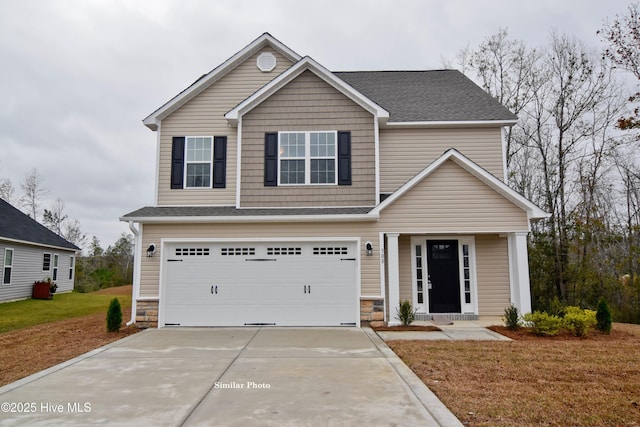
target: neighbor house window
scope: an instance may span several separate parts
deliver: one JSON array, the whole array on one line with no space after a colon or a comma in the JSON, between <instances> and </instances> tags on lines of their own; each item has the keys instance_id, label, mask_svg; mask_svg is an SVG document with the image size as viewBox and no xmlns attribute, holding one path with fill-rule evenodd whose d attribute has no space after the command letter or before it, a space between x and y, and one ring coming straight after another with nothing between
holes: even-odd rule
<instances>
[{"instance_id":1,"label":"neighbor house window","mask_svg":"<svg viewBox=\"0 0 640 427\"><path fill-rule=\"evenodd\" d=\"M58 254L54 254L53 261L53 271L52 280L57 280L58 266L58 262L59 258Z\"/></svg>"},{"instance_id":2,"label":"neighbor house window","mask_svg":"<svg viewBox=\"0 0 640 427\"><path fill-rule=\"evenodd\" d=\"M333 131L325 131L321 132L279 132L279 185L318 184L336 184L337 180L336 156L337 132Z\"/></svg>"},{"instance_id":3,"label":"neighbor house window","mask_svg":"<svg viewBox=\"0 0 640 427\"><path fill-rule=\"evenodd\" d=\"M213 137L186 137L185 146L185 188L211 188L213 161Z\"/></svg>"},{"instance_id":4,"label":"neighbor house window","mask_svg":"<svg viewBox=\"0 0 640 427\"><path fill-rule=\"evenodd\" d=\"M5 248L4 255L4 263L3 280L2 284L10 284L11 282L12 271L13 263L13 249Z\"/></svg>"},{"instance_id":5,"label":"neighbor house window","mask_svg":"<svg viewBox=\"0 0 640 427\"><path fill-rule=\"evenodd\" d=\"M43 264L42 268L43 272L47 272L51 270L51 254L49 253L44 253L43 256Z\"/></svg>"},{"instance_id":6,"label":"neighbor house window","mask_svg":"<svg viewBox=\"0 0 640 427\"><path fill-rule=\"evenodd\" d=\"M73 278L75 261L75 257L74 256L70 256L69 263L69 280L72 280Z\"/></svg>"}]
</instances>

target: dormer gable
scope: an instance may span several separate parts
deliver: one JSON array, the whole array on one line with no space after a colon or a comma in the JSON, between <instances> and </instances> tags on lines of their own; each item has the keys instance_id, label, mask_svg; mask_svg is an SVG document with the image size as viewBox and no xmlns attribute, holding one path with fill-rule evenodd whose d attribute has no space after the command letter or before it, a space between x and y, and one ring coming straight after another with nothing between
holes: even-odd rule
<instances>
[{"instance_id":1,"label":"dormer gable","mask_svg":"<svg viewBox=\"0 0 640 427\"><path fill-rule=\"evenodd\" d=\"M225 114L225 118L231 126L237 126L239 117L248 112L295 79L306 71L309 71L360 106L375 116L380 124L385 124L389 117L389 112L344 81L307 55L287 70Z\"/></svg>"},{"instance_id":2,"label":"dormer gable","mask_svg":"<svg viewBox=\"0 0 640 427\"><path fill-rule=\"evenodd\" d=\"M149 129L156 131L161 120L165 118L229 73L231 71L250 57L266 47L273 49L294 63L298 61L302 57L276 39L270 34L266 32L227 60L219 66L201 77L188 87L169 101L145 118L143 122ZM260 55L256 65L264 72L269 72L273 59L266 55Z\"/></svg>"}]
</instances>

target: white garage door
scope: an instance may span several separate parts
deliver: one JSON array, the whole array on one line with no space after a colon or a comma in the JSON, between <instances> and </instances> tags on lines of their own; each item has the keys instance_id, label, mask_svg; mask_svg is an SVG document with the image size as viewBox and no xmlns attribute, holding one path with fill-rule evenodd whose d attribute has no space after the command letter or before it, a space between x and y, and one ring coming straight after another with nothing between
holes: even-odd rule
<instances>
[{"instance_id":1,"label":"white garage door","mask_svg":"<svg viewBox=\"0 0 640 427\"><path fill-rule=\"evenodd\" d=\"M283 326L328 326L355 325L359 314L357 282L357 246L355 242L278 242L274 243L218 242L200 243L171 243L166 245L163 251L164 273L163 304L161 317L164 325L201 326L274 325Z\"/></svg>"}]
</instances>

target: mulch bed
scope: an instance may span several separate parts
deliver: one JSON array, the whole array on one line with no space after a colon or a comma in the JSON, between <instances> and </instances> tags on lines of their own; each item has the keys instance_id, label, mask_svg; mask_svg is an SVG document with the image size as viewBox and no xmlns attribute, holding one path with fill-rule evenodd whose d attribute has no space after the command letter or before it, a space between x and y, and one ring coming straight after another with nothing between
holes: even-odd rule
<instances>
[{"instance_id":1,"label":"mulch bed","mask_svg":"<svg viewBox=\"0 0 640 427\"><path fill-rule=\"evenodd\" d=\"M98 314L63 320L8 332L0 334L0 386L7 384L68 360L139 331L135 326L124 327L118 332L112 333L106 331L106 316L103 312ZM129 320L131 308L123 306L123 325Z\"/></svg>"},{"instance_id":2,"label":"mulch bed","mask_svg":"<svg viewBox=\"0 0 640 427\"><path fill-rule=\"evenodd\" d=\"M488 329L498 333L514 340L523 341L578 341L582 340L601 341L613 341L627 339L633 339L634 335L624 330L624 326L620 326L612 330L611 334L604 334L597 330L590 331L589 335L585 337L577 337L567 331L562 331L558 334L554 336L541 336L534 333L531 328L523 327L516 331L512 331L503 326L489 326Z\"/></svg>"},{"instance_id":3,"label":"mulch bed","mask_svg":"<svg viewBox=\"0 0 640 427\"><path fill-rule=\"evenodd\" d=\"M441 331L441 329L435 326L425 325L411 325L405 326L399 325L401 326L389 326L375 327L371 329L382 332L393 331L423 331L427 332L436 331Z\"/></svg>"}]
</instances>

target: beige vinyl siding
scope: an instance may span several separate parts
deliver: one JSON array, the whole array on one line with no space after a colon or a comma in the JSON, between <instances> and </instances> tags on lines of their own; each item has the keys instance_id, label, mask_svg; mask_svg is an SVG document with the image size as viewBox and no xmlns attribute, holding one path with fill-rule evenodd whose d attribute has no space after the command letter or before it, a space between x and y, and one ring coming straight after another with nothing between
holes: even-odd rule
<instances>
[{"instance_id":1,"label":"beige vinyl siding","mask_svg":"<svg viewBox=\"0 0 640 427\"><path fill-rule=\"evenodd\" d=\"M485 316L492 316L503 315L505 307L509 306L510 302L510 283L508 259L508 242L506 237L500 237L497 235L477 235L475 239L476 247L476 267L478 287L478 304L479 314Z\"/></svg>"},{"instance_id":2,"label":"beige vinyl siding","mask_svg":"<svg viewBox=\"0 0 640 427\"><path fill-rule=\"evenodd\" d=\"M388 207L382 211L380 222L393 232L415 232L440 234L459 233L528 231L528 221L526 213L521 209L503 197L452 161L446 162Z\"/></svg>"},{"instance_id":3,"label":"beige vinyl siding","mask_svg":"<svg viewBox=\"0 0 640 427\"><path fill-rule=\"evenodd\" d=\"M400 280L399 286L400 296L400 303L404 300L409 300L413 303L412 275L411 260L411 235L400 235L398 240ZM395 314L395 309L392 309L392 318Z\"/></svg>"},{"instance_id":4,"label":"beige vinyl siding","mask_svg":"<svg viewBox=\"0 0 640 427\"><path fill-rule=\"evenodd\" d=\"M376 204L375 183L375 159L374 120L373 115L365 110L308 70L303 73L244 116L242 120L242 154L241 207L373 206ZM352 185L347 186L329 185L312 185L264 187L264 145L265 133L280 131L351 131Z\"/></svg>"},{"instance_id":5,"label":"beige vinyl siding","mask_svg":"<svg viewBox=\"0 0 640 427\"><path fill-rule=\"evenodd\" d=\"M450 148L454 148L491 173L499 179L503 180L501 128L440 128L430 129L380 129L380 184L382 193L389 193L396 190L434 161Z\"/></svg>"},{"instance_id":6,"label":"beige vinyl siding","mask_svg":"<svg viewBox=\"0 0 640 427\"><path fill-rule=\"evenodd\" d=\"M237 150L237 129L228 126L223 115L289 67L293 63L273 49L265 48L252 56L170 115L162 120L161 127L158 191L158 205L235 205ZM226 189L170 189L171 157L172 136L227 136ZM256 66L256 59L259 54L266 51L273 53L277 60L277 66L272 72L263 73Z\"/></svg>"},{"instance_id":7,"label":"beige vinyl siding","mask_svg":"<svg viewBox=\"0 0 640 427\"><path fill-rule=\"evenodd\" d=\"M361 262L361 295L380 295L381 290L379 276L380 269L378 235L370 223L299 223L243 224L201 224L159 225L145 224L142 251L146 250L150 243L156 243L158 247L162 238L172 238L227 239L232 240L242 238L254 239L271 238L277 239L284 238L305 238L309 237L328 238L361 238L360 252ZM140 252L141 266L141 297L158 297L159 274L160 264L165 255L158 253L150 259ZM374 246L374 252L372 256L367 256L363 249L364 242L368 240L372 241Z\"/></svg>"}]
</instances>

